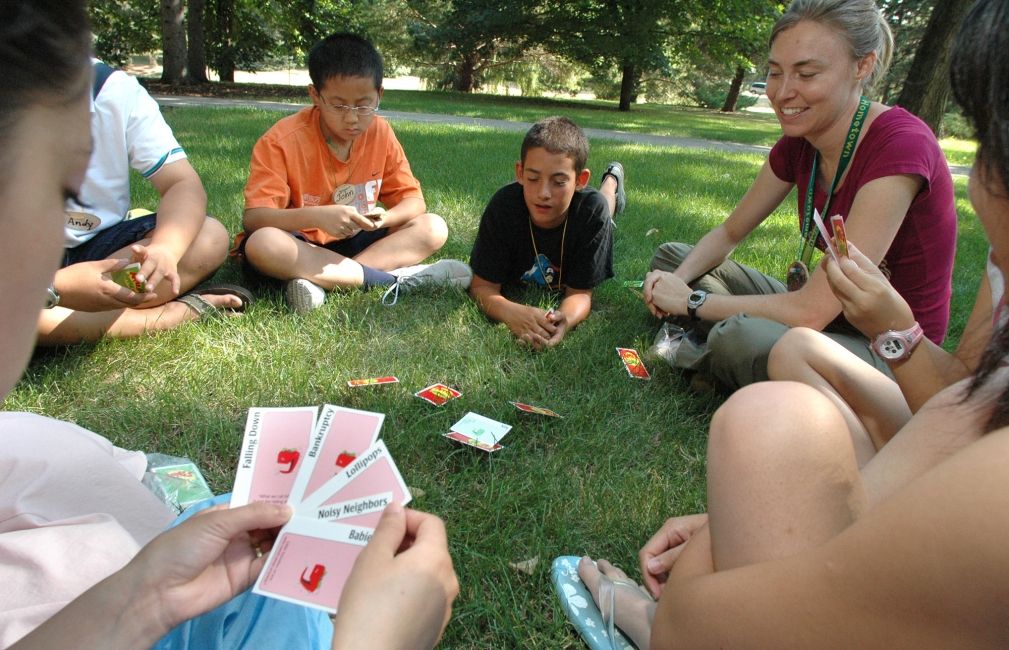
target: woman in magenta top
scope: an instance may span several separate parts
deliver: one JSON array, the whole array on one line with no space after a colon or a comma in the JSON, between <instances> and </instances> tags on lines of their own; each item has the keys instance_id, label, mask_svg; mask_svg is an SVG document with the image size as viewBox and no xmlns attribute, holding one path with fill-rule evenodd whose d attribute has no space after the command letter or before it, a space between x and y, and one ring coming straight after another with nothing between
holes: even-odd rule
<instances>
[{"instance_id":1,"label":"woman in magenta top","mask_svg":"<svg viewBox=\"0 0 1009 650\"><path fill-rule=\"evenodd\" d=\"M873 0L796 0L777 23L771 35L766 93L784 132L749 190L725 221L702 237L695 246L669 242L658 249L645 283L645 303L656 316L691 319L696 330L709 333L706 346L682 345L675 365L708 372L723 387L732 389L767 378L766 367L770 348L790 327L803 326L825 333L864 360L886 372L886 364L871 350L871 342L844 320L841 309L814 258L805 258L808 281L790 292L782 281L787 269L773 269L770 276L727 259L736 246L755 230L797 188L799 213L797 233L791 241L797 261L803 258L801 242L810 241L806 251L825 247L810 216L814 207L830 229L829 216L841 214L847 235L873 263L881 266L910 305L930 340L941 343L947 326L956 233L956 216L951 175L935 137L924 123L903 109L861 100L888 65L893 37ZM818 167L809 210L806 203L815 158ZM808 222L814 238L803 237Z\"/></svg>"}]
</instances>

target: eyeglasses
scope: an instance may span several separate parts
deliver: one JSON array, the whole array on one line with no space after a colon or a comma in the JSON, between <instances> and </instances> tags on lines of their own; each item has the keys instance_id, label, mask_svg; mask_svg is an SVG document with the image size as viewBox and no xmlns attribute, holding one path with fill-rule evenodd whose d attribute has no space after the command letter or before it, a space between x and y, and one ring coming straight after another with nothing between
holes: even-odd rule
<instances>
[{"instance_id":1,"label":"eyeglasses","mask_svg":"<svg viewBox=\"0 0 1009 650\"><path fill-rule=\"evenodd\" d=\"M379 112L379 106L352 106L335 104L331 104L324 98L320 96L321 101L326 108L337 115L344 116L354 113L360 118L368 118Z\"/></svg>"}]
</instances>

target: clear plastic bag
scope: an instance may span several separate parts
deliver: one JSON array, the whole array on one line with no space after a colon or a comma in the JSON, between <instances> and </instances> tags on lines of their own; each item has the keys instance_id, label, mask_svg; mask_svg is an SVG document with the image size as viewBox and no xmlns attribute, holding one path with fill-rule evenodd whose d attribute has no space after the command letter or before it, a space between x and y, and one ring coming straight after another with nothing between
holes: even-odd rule
<instances>
[{"instance_id":1,"label":"clear plastic bag","mask_svg":"<svg viewBox=\"0 0 1009 650\"><path fill-rule=\"evenodd\" d=\"M662 325L655 338L653 345L649 348L648 353L652 358L659 359L665 362L672 367L676 367L675 361L677 352L679 348L685 333L684 329L671 322L667 321Z\"/></svg>"},{"instance_id":2,"label":"clear plastic bag","mask_svg":"<svg viewBox=\"0 0 1009 650\"><path fill-rule=\"evenodd\" d=\"M190 459L154 453L147 454L148 466L142 481L159 499L179 513L194 504L214 496L198 467Z\"/></svg>"}]
</instances>

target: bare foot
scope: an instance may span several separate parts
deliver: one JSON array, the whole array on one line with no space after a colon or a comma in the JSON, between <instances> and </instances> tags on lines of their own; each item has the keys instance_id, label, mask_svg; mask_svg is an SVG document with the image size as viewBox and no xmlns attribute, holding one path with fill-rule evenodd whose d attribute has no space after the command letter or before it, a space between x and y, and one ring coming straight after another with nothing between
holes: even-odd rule
<instances>
[{"instance_id":1,"label":"bare foot","mask_svg":"<svg viewBox=\"0 0 1009 650\"><path fill-rule=\"evenodd\" d=\"M590 592L605 620L609 614L609 602L601 604L599 596L600 586L600 573L614 581L614 597L615 625L640 649L648 648L650 644L650 633L656 607L656 603L641 587L630 587L633 583L623 571L604 560L600 560L595 565L589 557L584 557L579 561L578 570L579 576Z\"/></svg>"},{"instance_id":2,"label":"bare foot","mask_svg":"<svg viewBox=\"0 0 1009 650\"><path fill-rule=\"evenodd\" d=\"M239 296L232 294L215 294L205 293L194 296L202 300L196 303L203 308L199 308L188 302L183 302L177 299L166 303L163 307L164 311L161 315L161 328L170 328L187 321L197 319L207 311L211 309L218 309L222 315L237 316L242 305L242 300Z\"/></svg>"}]
</instances>

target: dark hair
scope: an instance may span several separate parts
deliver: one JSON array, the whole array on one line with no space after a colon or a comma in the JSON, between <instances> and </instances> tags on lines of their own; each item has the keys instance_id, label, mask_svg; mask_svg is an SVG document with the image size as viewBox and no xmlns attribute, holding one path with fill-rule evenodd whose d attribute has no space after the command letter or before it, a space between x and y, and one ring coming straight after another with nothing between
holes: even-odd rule
<instances>
[{"instance_id":1,"label":"dark hair","mask_svg":"<svg viewBox=\"0 0 1009 650\"><path fill-rule=\"evenodd\" d=\"M89 25L84 0L4 0L0 5L0 67L4 72L3 88L0 92L0 142L4 141L23 111L38 103L58 104L78 98L88 84L89 57L91 49Z\"/></svg>"},{"instance_id":2,"label":"dark hair","mask_svg":"<svg viewBox=\"0 0 1009 650\"><path fill-rule=\"evenodd\" d=\"M384 71L383 59L371 42L360 36L349 33L335 33L316 44L309 53L307 62L310 78L317 91L321 90L326 81L334 77L367 77L372 79L376 90L382 87Z\"/></svg>"},{"instance_id":3,"label":"dark hair","mask_svg":"<svg viewBox=\"0 0 1009 650\"><path fill-rule=\"evenodd\" d=\"M979 0L966 17L955 42L951 58L950 77L954 96L974 130L978 145L974 169L975 181L984 183L988 191L1005 196L1009 193L1009 61L1003 54L1009 46L1009 5L1003 0ZM967 396L971 396L990 380L1009 352L1009 323L994 332L970 385ZM987 431L1009 425L1009 387L999 395L987 425Z\"/></svg>"},{"instance_id":4,"label":"dark hair","mask_svg":"<svg viewBox=\"0 0 1009 650\"><path fill-rule=\"evenodd\" d=\"M885 73L890 63L894 46L894 39L888 24L882 15L874 0L794 0L774 25L769 40L769 46L773 44L780 33L803 21L809 21L822 24L831 28L844 39L853 59L857 61L874 51L877 56L875 68L862 82L863 91L868 92Z\"/></svg>"},{"instance_id":5,"label":"dark hair","mask_svg":"<svg viewBox=\"0 0 1009 650\"><path fill-rule=\"evenodd\" d=\"M542 148L553 154L563 154L573 159L576 175L585 169L589 153L589 142L583 131L567 117L555 116L542 119L533 125L527 133L523 141L521 149L521 160L524 165L527 152L533 148Z\"/></svg>"}]
</instances>

